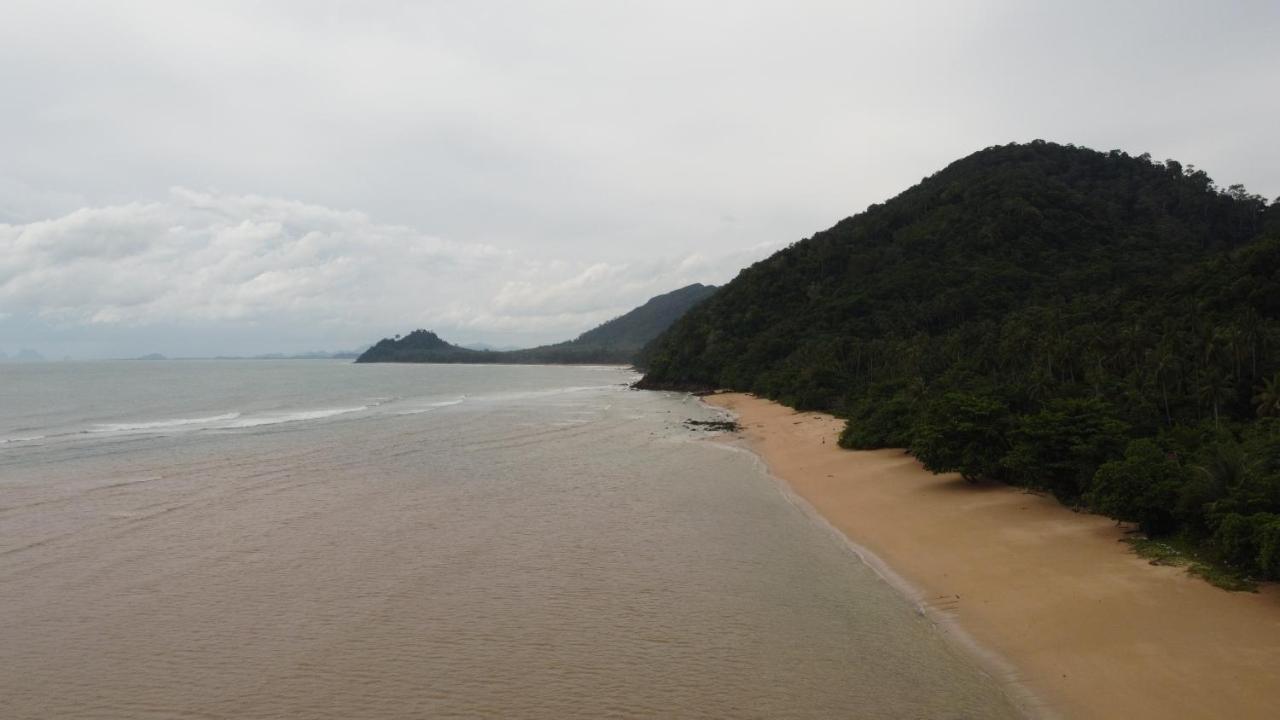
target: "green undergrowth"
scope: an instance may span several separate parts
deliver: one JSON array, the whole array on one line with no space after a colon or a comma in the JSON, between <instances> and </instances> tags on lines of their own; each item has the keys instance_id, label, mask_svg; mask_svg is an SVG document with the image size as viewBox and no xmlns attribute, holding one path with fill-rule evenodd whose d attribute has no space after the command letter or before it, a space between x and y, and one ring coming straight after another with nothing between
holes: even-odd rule
<instances>
[{"instance_id":1,"label":"green undergrowth","mask_svg":"<svg viewBox=\"0 0 1280 720\"><path fill-rule=\"evenodd\" d=\"M1189 574L1199 577L1217 587L1234 592L1258 592L1258 582L1236 569L1207 557L1188 541L1181 538L1163 538L1153 539L1140 536L1135 536L1123 539L1141 557L1146 558L1154 565L1164 565L1178 567L1186 567Z\"/></svg>"}]
</instances>

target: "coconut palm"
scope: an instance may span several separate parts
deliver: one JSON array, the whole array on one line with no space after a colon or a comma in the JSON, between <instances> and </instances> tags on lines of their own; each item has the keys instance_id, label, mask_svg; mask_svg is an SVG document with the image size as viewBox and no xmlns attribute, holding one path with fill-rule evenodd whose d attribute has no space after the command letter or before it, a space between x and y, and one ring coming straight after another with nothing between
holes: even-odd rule
<instances>
[{"instance_id":1,"label":"coconut palm","mask_svg":"<svg viewBox=\"0 0 1280 720\"><path fill-rule=\"evenodd\" d=\"M1258 417L1280 416L1280 371L1271 378L1264 381L1255 388L1256 392L1253 399Z\"/></svg>"}]
</instances>

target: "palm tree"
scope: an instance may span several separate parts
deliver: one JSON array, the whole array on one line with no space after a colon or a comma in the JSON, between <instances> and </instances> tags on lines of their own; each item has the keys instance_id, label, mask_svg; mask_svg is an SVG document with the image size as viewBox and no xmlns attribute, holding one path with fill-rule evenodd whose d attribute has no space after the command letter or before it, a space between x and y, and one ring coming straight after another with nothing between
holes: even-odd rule
<instances>
[{"instance_id":1,"label":"palm tree","mask_svg":"<svg viewBox=\"0 0 1280 720\"><path fill-rule=\"evenodd\" d=\"M1256 392L1253 399L1258 417L1280 416L1280 371L1270 379L1265 380L1255 388Z\"/></svg>"},{"instance_id":2,"label":"palm tree","mask_svg":"<svg viewBox=\"0 0 1280 720\"><path fill-rule=\"evenodd\" d=\"M1174 364L1177 359L1171 343L1162 339L1155 352L1156 361L1155 378L1159 384L1161 392L1167 424L1172 426L1172 422L1169 404L1166 378L1174 369Z\"/></svg>"},{"instance_id":3,"label":"palm tree","mask_svg":"<svg viewBox=\"0 0 1280 720\"><path fill-rule=\"evenodd\" d=\"M1248 307L1239 319L1239 325L1250 356L1250 378L1256 378L1258 373L1257 361L1263 325L1263 320L1254 308Z\"/></svg>"},{"instance_id":4,"label":"palm tree","mask_svg":"<svg viewBox=\"0 0 1280 720\"><path fill-rule=\"evenodd\" d=\"M1213 489L1213 494L1219 498L1238 493L1251 476L1260 468L1260 462L1248 454L1239 446L1234 443L1223 443L1220 437L1210 448L1202 464L1192 466L1193 470L1209 481Z\"/></svg>"},{"instance_id":5,"label":"palm tree","mask_svg":"<svg viewBox=\"0 0 1280 720\"><path fill-rule=\"evenodd\" d=\"M1199 394L1204 403L1212 408L1215 428L1219 426L1220 412L1221 406L1230 402L1233 398L1235 391L1235 380L1215 366L1211 366L1207 371L1200 374L1201 383L1199 389Z\"/></svg>"}]
</instances>

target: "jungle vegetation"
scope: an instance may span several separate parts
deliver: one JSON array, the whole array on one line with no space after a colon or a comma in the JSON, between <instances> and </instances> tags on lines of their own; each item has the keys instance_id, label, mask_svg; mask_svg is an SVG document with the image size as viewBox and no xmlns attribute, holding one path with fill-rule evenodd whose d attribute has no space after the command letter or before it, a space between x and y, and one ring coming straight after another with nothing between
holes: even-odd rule
<instances>
[{"instance_id":1,"label":"jungle vegetation","mask_svg":"<svg viewBox=\"0 0 1280 720\"><path fill-rule=\"evenodd\" d=\"M988 148L960 160L898 195L751 266L645 348L639 361L648 369L642 388L727 388L757 393L800 409L827 410L849 419L840 444L852 448L906 447L929 469L1049 491L1065 502L1135 523L1150 537L1178 539L1250 577L1280 579L1280 201L1270 203L1238 185L1220 189L1202 170L1176 162L1039 141Z\"/></svg>"}]
</instances>

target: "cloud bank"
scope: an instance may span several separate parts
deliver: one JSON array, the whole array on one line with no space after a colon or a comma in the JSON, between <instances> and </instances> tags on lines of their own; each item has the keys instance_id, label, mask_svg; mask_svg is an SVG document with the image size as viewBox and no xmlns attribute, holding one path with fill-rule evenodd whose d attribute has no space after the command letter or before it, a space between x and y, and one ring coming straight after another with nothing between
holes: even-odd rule
<instances>
[{"instance_id":1,"label":"cloud bank","mask_svg":"<svg viewBox=\"0 0 1280 720\"><path fill-rule=\"evenodd\" d=\"M482 3L316 0L174 2L135 0L89 3L5 0L0 34L0 219L4 257L0 259L0 352L31 346L52 355L251 352L357 345L420 324L465 341L523 344L562 338L686 280L723 280L769 247L792 242L897 193L950 162L986 146L1040 138L1194 163L1223 186L1239 183L1270 198L1280 193L1280 144L1274 141L1280 94L1271 90L1280 61L1280 3L1270 0L1206 3L986 0L741 2L652 0L644 4L572 0Z\"/></svg>"},{"instance_id":2,"label":"cloud bank","mask_svg":"<svg viewBox=\"0 0 1280 720\"><path fill-rule=\"evenodd\" d=\"M564 339L627 310L651 296L693 282L722 282L772 249L766 245L713 256L696 255L626 262L591 262L573 259L536 259L482 244L450 241L410 227L377 223L365 214L269 197L212 193L174 187L163 201L84 208L46 221L0 225L0 313L8 323L18 319L61 329L199 328L232 344L237 328L306 330L312 348L355 346L416 327L430 327L461 341L537 342ZM156 346L137 350L183 354L158 338ZM264 346L255 351L302 349Z\"/></svg>"}]
</instances>

